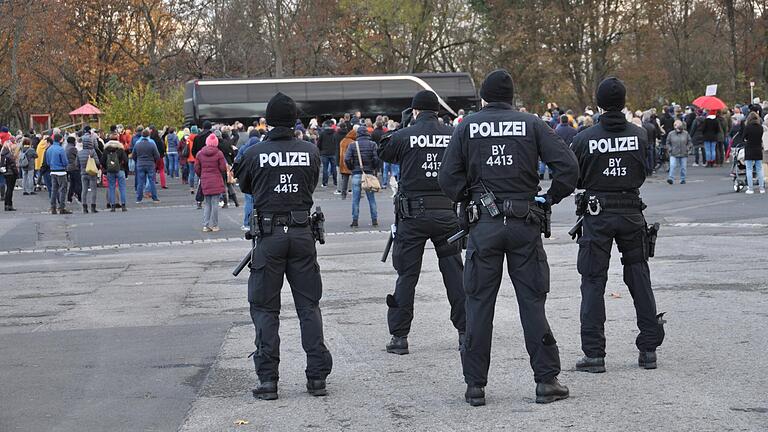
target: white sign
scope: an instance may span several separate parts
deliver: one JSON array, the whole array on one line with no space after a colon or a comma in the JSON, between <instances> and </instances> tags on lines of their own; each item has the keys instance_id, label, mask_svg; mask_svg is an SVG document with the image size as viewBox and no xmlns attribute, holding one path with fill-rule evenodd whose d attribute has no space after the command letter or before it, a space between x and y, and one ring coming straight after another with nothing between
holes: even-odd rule
<instances>
[{"instance_id":1,"label":"white sign","mask_svg":"<svg viewBox=\"0 0 768 432\"><path fill-rule=\"evenodd\" d=\"M708 85L706 88L705 96L715 96L717 93L717 84L712 84L714 85Z\"/></svg>"},{"instance_id":2,"label":"white sign","mask_svg":"<svg viewBox=\"0 0 768 432\"><path fill-rule=\"evenodd\" d=\"M755 82L750 82L750 87L754 87L755 86Z\"/></svg>"}]
</instances>

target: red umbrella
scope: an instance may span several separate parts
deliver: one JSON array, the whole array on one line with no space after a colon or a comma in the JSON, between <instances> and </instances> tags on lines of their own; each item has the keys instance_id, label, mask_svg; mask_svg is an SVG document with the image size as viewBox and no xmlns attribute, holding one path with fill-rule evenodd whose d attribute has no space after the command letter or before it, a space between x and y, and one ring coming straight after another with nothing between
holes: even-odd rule
<instances>
[{"instance_id":1,"label":"red umbrella","mask_svg":"<svg viewBox=\"0 0 768 432\"><path fill-rule=\"evenodd\" d=\"M692 101L693 105L706 110L711 111L718 111L728 107L723 101L718 98L714 96L702 96Z\"/></svg>"}]
</instances>

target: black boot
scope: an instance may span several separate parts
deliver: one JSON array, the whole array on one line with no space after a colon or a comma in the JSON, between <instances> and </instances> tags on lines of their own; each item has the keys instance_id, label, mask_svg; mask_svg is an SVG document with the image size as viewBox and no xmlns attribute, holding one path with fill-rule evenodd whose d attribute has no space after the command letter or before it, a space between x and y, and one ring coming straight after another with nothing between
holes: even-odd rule
<instances>
[{"instance_id":1,"label":"black boot","mask_svg":"<svg viewBox=\"0 0 768 432\"><path fill-rule=\"evenodd\" d=\"M358 220L354 219L353 219L352 223L350 225L351 228L357 228L358 226Z\"/></svg>"},{"instance_id":2,"label":"black boot","mask_svg":"<svg viewBox=\"0 0 768 432\"><path fill-rule=\"evenodd\" d=\"M392 336L391 340L386 346L386 351L393 354L404 355L409 353L407 337Z\"/></svg>"},{"instance_id":3,"label":"black boot","mask_svg":"<svg viewBox=\"0 0 768 432\"><path fill-rule=\"evenodd\" d=\"M374 227L378 227L379 225L377 219L372 219L372 226Z\"/></svg>"},{"instance_id":4,"label":"black boot","mask_svg":"<svg viewBox=\"0 0 768 432\"><path fill-rule=\"evenodd\" d=\"M51 207L50 210L51 214L53 215L57 214L57 211L56 207Z\"/></svg>"},{"instance_id":5,"label":"black boot","mask_svg":"<svg viewBox=\"0 0 768 432\"><path fill-rule=\"evenodd\" d=\"M110 212L116 212L116 209L117 205L109 205L108 203L108 207L110 210Z\"/></svg>"},{"instance_id":6,"label":"black boot","mask_svg":"<svg viewBox=\"0 0 768 432\"><path fill-rule=\"evenodd\" d=\"M122 212L126 212L127 210L127 208L125 204L124 204L122 205L121 206Z\"/></svg>"},{"instance_id":7,"label":"black boot","mask_svg":"<svg viewBox=\"0 0 768 432\"><path fill-rule=\"evenodd\" d=\"M327 395L326 385L326 381L324 379L318 380L308 379L306 386L308 393L313 396L323 396Z\"/></svg>"},{"instance_id":8,"label":"black boot","mask_svg":"<svg viewBox=\"0 0 768 432\"><path fill-rule=\"evenodd\" d=\"M91 204L91 213L98 213L97 209L95 204Z\"/></svg>"},{"instance_id":9,"label":"black boot","mask_svg":"<svg viewBox=\"0 0 768 432\"><path fill-rule=\"evenodd\" d=\"M65 208L61 208L58 210L58 214L64 215L67 214L72 214L72 211L68 210Z\"/></svg>"},{"instance_id":10,"label":"black boot","mask_svg":"<svg viewBox=\"0 0 768 432\"><path fill-rule=\"evenodd\" d=\"M541 404L554 402L555 401L568 398L569 394L569 391L567 387L560 384L556 377L541 383L537 383L536 390L536 402Z\"/></svg>"},{"instance_id":11,"label":"black boot","mask_svg":"<svg viewBox=\"0 0 768 432\"><path fill-rule=\"evenodd\" d=\"M254 398L262 400L274 400L278 399L277 388L277 382L270 381L268 382L260 382L258 386L254 389L252 391Z\"/></svg>"},{"instance_id":12,"label":"black boot","mask_svg":"<svg viewBox=\"0 0 768 432\"><path fill-rule=\"evenodd\" d=\"M467 389L465 393L465 401L472 406L484 406L486 403L485 398L484 387L475 386L471 385L467 385Z\"/></svg>"},{"instance_id":13,"label":"black boot","mask_svg":"<svg viewBox=\"0 0 768 432\"><path fill-rule=\"evenodd\" d=\"M606 371L605 365L603 357L598 357L594 358L585 356L576 363L576 370L579 371L593 373L602 373Z\"/></svg>"},{"instance_id":14,"label":"black boot","mask_svg":"<svg viewBox=\"0 0 768 432\"><path fill-rule=\"evenodd\" d=\"M89 213L88 206L87 204L83 204L83 213Z\"/></svg>"},{"instance_id":15,"label":"black boot","mask_svg":"<svg viewBox=\"0 0 768 432\"><path fill-rule=\"evenodd\" d=\"M657 357L656 352L639 352L638 363L639 367L646 369L657 369Z\"/></svg>"}]
</instances>

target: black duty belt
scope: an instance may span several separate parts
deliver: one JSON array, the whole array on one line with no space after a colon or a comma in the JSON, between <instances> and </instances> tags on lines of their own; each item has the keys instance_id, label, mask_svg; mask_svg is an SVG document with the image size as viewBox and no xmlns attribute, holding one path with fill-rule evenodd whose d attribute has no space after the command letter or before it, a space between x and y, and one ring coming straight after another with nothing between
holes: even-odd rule
<instances>
[{"instance_id":1,"label":"black duty belt","mask_svg":"<svg viewBox=\"0 0 768 432\"><path fill-rule=\"evenodd\" d=\"M273 226L279 226L298 227L307 226L309 223L309 211L291 211L293 212L281 213L259 213L259 222L263 224L265 222L269 223Z\"/></svg>"},{"instance_id":2,"label":"black duty belt","mask_svg":"<svg viewBox=\"0 0 768 432\"><path fill-rule=\"evenodd\" d=\"M428 210L453 210L453 203L449 198L442 196L426 196L418 198L409 198L408 201L409 207L411 211Z\"/></svg>"},{"instance_id":3,"label":"black duty belt","mask_svg":"<svg viewBox=\"0 0 768 432\"><path fill-rule=\"evenodd\" d=\"M577 214L582 214L587 213L591 215L596 215L604 210L624 212L632 212L645 210L646 206L638 195L634 193L610 193L590 191L582 193L580 199L577 195Z\"/></svg>"}]
</instances>

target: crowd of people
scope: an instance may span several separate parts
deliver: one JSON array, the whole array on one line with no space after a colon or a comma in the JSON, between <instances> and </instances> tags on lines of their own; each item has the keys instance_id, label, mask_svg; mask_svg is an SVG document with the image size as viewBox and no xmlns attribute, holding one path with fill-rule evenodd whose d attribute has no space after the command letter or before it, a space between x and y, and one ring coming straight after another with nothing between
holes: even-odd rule
<instances>
[{"instance_id":1,"label":"crowd of people","mask_svg":"<svg viewBox=\"0 0 768 432\"><path fill-rule=\"evenodd\" d=\"M218 209L240 205L236 191L236 166L245 150L263 139L270 128L262 117L247 127L239 122L229 125L204 123L201 129L194 125L186 128L113 125L105 132L86 125L68 133L56 128L44 135L33 131L11 134L8 127L0 126L0 194L6 211L14 211L14 190L19 188L24 196L48 193L51 214L71 214L70 205L80 203L83 213L97 213L97 190L106 188L106 208L110 211L127 211L128 193L125 181L133 175L136 205L147 199L159 204L158 188L167 189L169 179L179 179L194 194L197 208L203 210L203 232L218 232ZM650 176L665 168L668 184L686 184L688 157L694 157L692 166L719 167L738 155L734 149L744 149L740 154L746 167L747 195L755 192L753 181L757 181L760 193L765 193L765 176L768 172L768 104L756 98L749 104L737 104L730 108L714 111L676 104L640 111L624 110L626 119L647 130L649 147L646 174ZM372 227L378 226L376 194L361 187L363 174L379 175L382 190L399 180L399 166L378 160L376 148L387 132L398 128L400 124L386 116L365 119L360 111L322 120L311 118L306 126L298 119L294 128L296 136L317 145L322 163L321 188L335 187L334 193L345 200L352 194L351 227L359 227L360 210L359 204L364 193L368 203ZM549 103L540 116L569 146L575 135L599 121L600 113L588 105L580 114ZM246 194L242 230L249 230L252 201ZM443 117L445 124L457 126L466 113L461 109L455 118ZM542 163L539 168L540 177L544 179L548 168Z\"/></svg>"}]
</instances>

